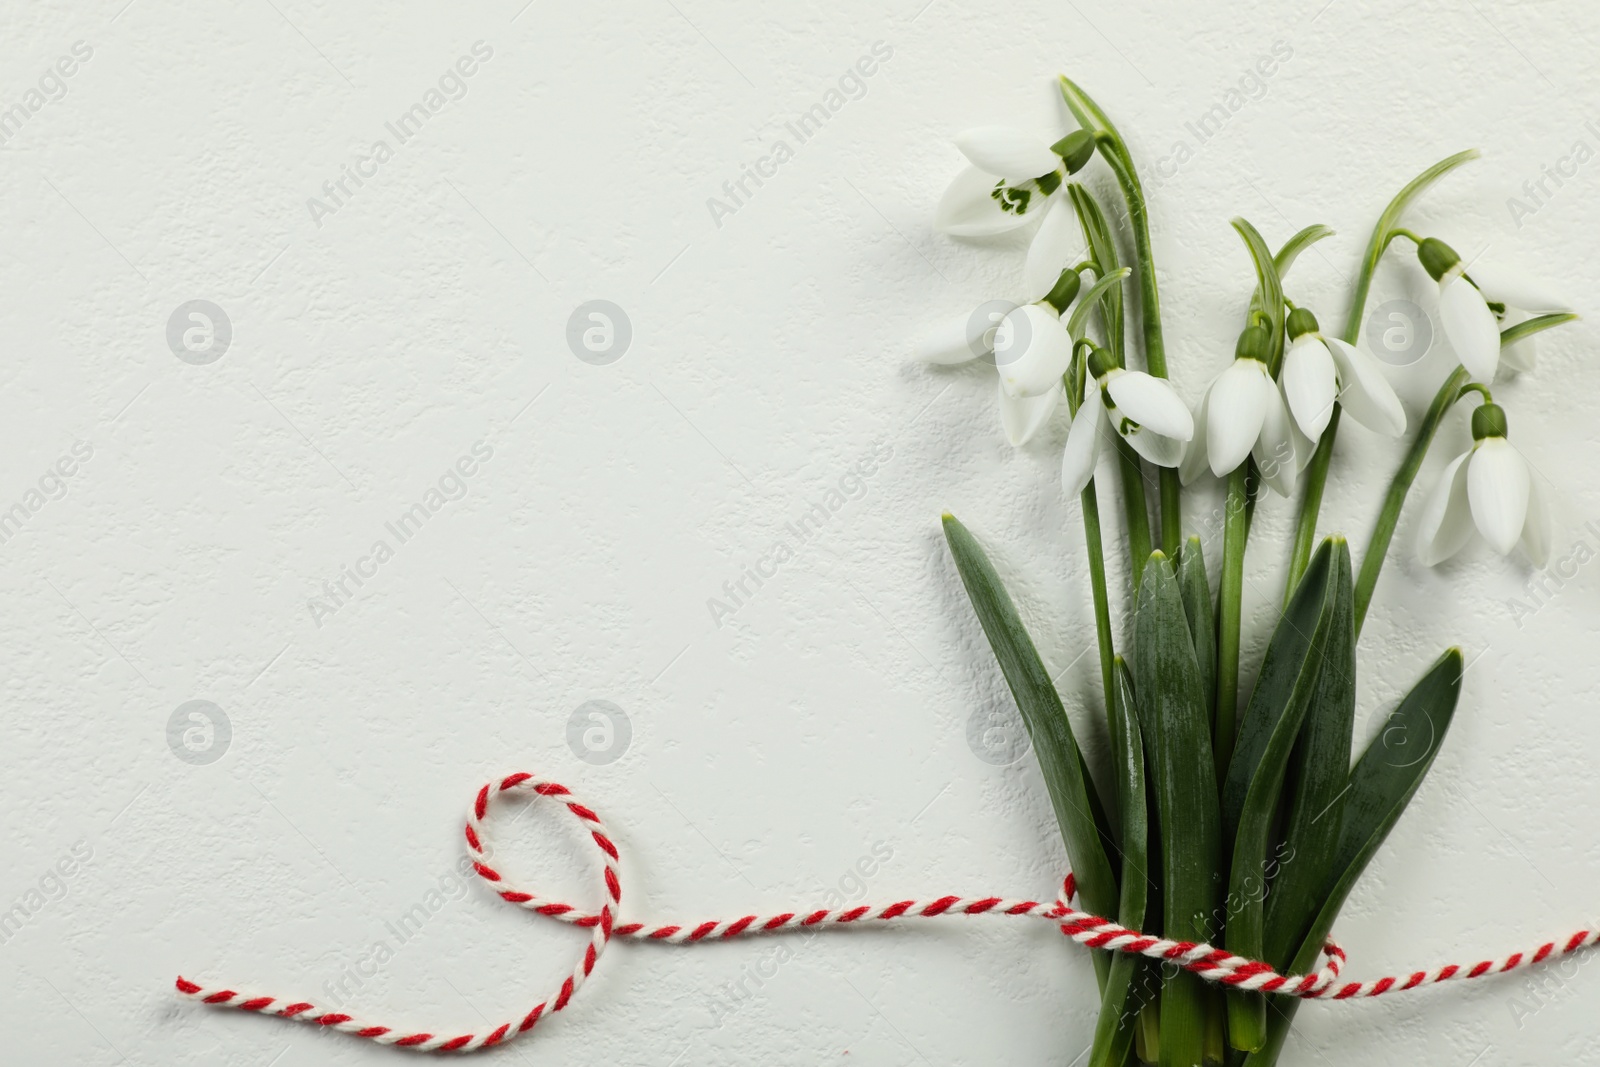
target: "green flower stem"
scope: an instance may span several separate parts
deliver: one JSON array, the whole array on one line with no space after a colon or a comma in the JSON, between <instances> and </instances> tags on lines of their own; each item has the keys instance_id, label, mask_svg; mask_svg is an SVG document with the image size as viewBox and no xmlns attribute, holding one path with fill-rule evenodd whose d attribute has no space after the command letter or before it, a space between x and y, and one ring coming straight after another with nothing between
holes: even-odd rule
<instances>
[{"instance_id":1,"label":"green flower stem","mask_svg":"<svg viewBox=\"0 0 1600 1067\"><path fill-rule=\"evenodd\" d=\"M1342 336L1348 344L1357 344L1375 271L1390 243L1400 236L1416 241L1417 235L1398 225L1399 218L1409 203L1445 174L1478 155L1477 150L1467 150L1448 157L1425 170L1403 188L1387 206L1373 229L1357 277ZM1330 421L1310 462L1295 535L1285 592L1285 602L1304 573L1316 540L1316 530L1327 476L1340 419L1341 407L1335 403ZM1357 628L1364 613L1364 605L1358 593Z\"/></svg>"},{"instance_id":2,"label":"green flower stem","mask_svg":"<svg viewBox=\"0 0 1600 1067\"><path fill-rule=\"evenodd\" d=\"M1092 479L1081 495L1086 549L1089 563L1096 630L1108 727L1114 714L1112 706L1115 692L1115 660L1099 512L1095 481Z\"/></svg>"},{"instance_id":3,"label":"green flower stem","mask_svg":"<svg viewBox=\"0 0 1600 1067\"><path fill-rule=\"evenodd\" d=\"M1135 1051L1139 1061L1146 1064L1158 1063L1160 1052L1160 1014L1159 989L1142 1004L1136 1024L1135 1039Z\"/></svg>"},{"instance_id":4,"label":"green flower stem","mask_svg":"<svg viewBox=\"0 0 1600 1067\"><path fill-rule=\"evenodd\" d=\"M1140 279L1141 301L1140 312L1147 372L1158 378L1168 378L1160 313L1160 301L1145 201L1136 175L1122 147L1123 166L1113 166L1122 184L1135 239L1135 256ZM1160 522L1162 549L1170 557L1176 557L1181 541L1181 485L1177 469L1164 467L1159 469Z\"/></svg>"},{"instance_id":5,"label":"green flower stem","mask_svg":"<svg viewBox=\"0 0 1600 1067\"><path fill-rule=\"evenodd\" d=\"M1218 669L1213 741L1216 768L1219 776L1225 775L1232 756L1237 726L1238 682L1243 574L1243 565L1249 525L1248 492L1248 464L1242 464L1229 475L1225 508L1223 555L1218 597Z\"/></svg>"},{"instance_id":6,"label":"green flower stem","mask_svg":"<svg viewBox=\"0 0 1600 1067\"><path fill-rule=\"evenodd\" d=\"M1090 253L1088 262L1102 281L1080 299L1079 307L1070 315L1069 330L1076 337L1089 309L1098 309L1107 347L1118 367L1126 366L1123 301L1119 286L1108 288L1098 297L1093 296L1109 280L1129 272L1121 266L1117 249L1103 211L1095 197L1078 183L1068 185L1068 194ZM1119 435L1118 440L1119 465L1125 521L1128 533L1129 568L1135 595L1151 550L1150 522L1143 487L1143 471L1139 457Z\"/></svg>"},{"instance_id":7,"label":"green flower stem","mask_svg":"<svg viewBox=\"0 0 1600 1067\"><path fill-rule=\"evenodd\" d=\"M1120 480L1128 537L1129 562L1133 589L1136 595L1142 578L1144 566L1152 550L1151 534L1144 488L1144 473L1139 456L1119 434L1117 441Z\"/></svg>"},{"instance_id":8,"label":"green flower stem","mask_svg":"<svg viewBox=\"0 0 1600 1067\"><path fill-rule=\"evenodd\" d=\"M1332 407L1330 417L1306 470L1305 487L1294 537L1287 580L1284 592L1284 603L1287 604L1305 571L1316 541L1316 530L1334 445L1342 413L1342 406L1336 401Z\"/></svg>"},{"instance_id":9,"label":"green flower stem","mask_svg":"<svg viewBox=\"0 0 1600 1067\"><path fill-rule=\"evenodd\" d=\"M1213 727L1213 752L1218 779L1226 776L1235 745L1238 715L1238 684L1244 556L1261 480L1253 458L1247 458L1229 475L1225 505L1223 556L1218 602L1216 693ZM1252 323L1263 319L1270 343L1267 361L1269 372L1275 372L1283 357L1283 297L1279 265L1254 226L1240 216L1231 221L1250 253L1257 275L1257 288L1250 315ZM1299 249L1317 238L1319 227L1302 231L1285 247L1285 270Z\"/></svg>"},{"instance_id":10,"label":"green flower stem","mask_svg":"<svg viewBox=\"0 0 1600 1067\"><path fill-rule=\"evenodd\" d=\"M1134 256L1140 280L1141 303L1140 312L1146 368L1151 375L1161 378L1168 377L1160 312L1160 299L1148 219L1148 209L1137 174L1125 145L1118 133L1107 123L1096 133L1104 156L1122 188L1134 237ZM1162 468L1159 473L1160 521L1162 549L1170 557L1175 557L1181 541L1181 486L1176 469Z\"/></svg>"},{"instance_id":11,"label":"green flower stem","mask_svg":"<svg viewBox=\"0 0 1600 1067\"><path fill-rule=\"evenodd\" d=\"M1355 630L1360 632L1405 500L1444 418L1457 401L1470 376L1464 368L1458 367L1440 388L1432 402L1400 467L1395 474L1369 540L1355 588Z\"/></svg>"},{"instance_id":12,"label":"green flower stem","mask_svg":"<svg viewBox=\"0 0 1600 1067\"><path fill-rule=\"evenodd\" d=\"M1097 641L1100 660L1107 725L1111 728L1115 713L1113 706L1116 690L1114 641L1112 631L1096 481L1092 476L1081 495L1086 551L1090 572ZM1083 399L1077 385L1081 382L1084 388L1098 388L1097 384L1078 373L1080 360L1076 359L1064 379L1065 392L1070 416L1076 418Z\"/></svg>"},{"instance_id":13,"label":"green flower stem","mask_svg":"<svg viewBox=\"0 0 1600 1067\"><path fill-rule=\"evenodd\" d=\"M1328 424L1309 463L1294 539L1284 597L1286 603L1303 575L1316 542L1316 531L1332 454L1342 414L1342 406L1335 401ZM1376 267L1388 245L1396 234L1380 222L1373 232L1356 281L1342 337L1347 343L1356 344Z\"/></svg>"}]
</instances>

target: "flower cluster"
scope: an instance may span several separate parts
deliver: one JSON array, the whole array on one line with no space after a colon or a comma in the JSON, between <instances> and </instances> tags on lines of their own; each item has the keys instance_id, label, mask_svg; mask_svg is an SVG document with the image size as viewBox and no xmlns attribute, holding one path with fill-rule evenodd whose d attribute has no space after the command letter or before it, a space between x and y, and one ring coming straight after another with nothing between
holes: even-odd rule
<instances>
[{"instance_id":1,"label":"flower cluster","mask_svg":"<svg viewBox=\"0 0 1600 1067\"><path fill-rule=\"evenodd\" d=\"M990 126L960 132L954 142L969 163L949 185L937 209L936 226L950 236L983 238L1039 221L1024 267L1023 290L1029 304L943 323L916 344L915 358L936 365L991 359L996 368L1001 427L1009 443L1019 448L1038 435L1067 397L1075 414L1062 458L1062 490L1073 497L1089 486L1104 442L1121 437L1146 463L1179 471L1184 485L1208 472L1223 479L1249 461L1253 475L1280 496L1291 497L1339 411L1374 433L1397 439L1407 432L1407 413L1378 359L1354 336L1343 338L1323 332L1314 313L1285 299L1283 310L1254 307L1251 322L1239 336L1234 361L1208 384L1192 416L1165 378L1126 368L1117 354L1088 340L1064 317L1077 300L1084 311L1103 290L1085 291L1084 273L1105 274L1103 263L1077 260L1084 243L1077 231L1081 221L1067 195L1071 177L1093 159L1097 140L1083 129L1051 142L1008 127ZM1551 518L1524 460L1506 440L1504 415L1487 388L1501 368L1520 373L1535 368L1533 333L1576 317L1539 285L1485 265L1467 265L1444 241L1394 226L1383 237L1381 252L1398 236L1414 241L1420 266L1439 284L1436 311L1445 336L1471 383L1459 383L1457 401L1479 392L1488 413L1474 419L1475 448L1447 468L1419 523L1418 555L1431 566L1462 548L1474 522L1492 548L1505 555L1519 544L1537 566L1547 558Z\"/></svg>"},{"instance_id":2,"label":"flower cluster","mask_svg":"<svg viewBox=\"0 0 1600 1067\"><path fill-rule=\"evenodd\" d=\"M940 201L937 222L949 234L976 238L1039 221L1023 273L1021 306L997 300L932 332L916 349L925 363L992 362L1004 435L1017 447L1041 435L1060 408L1071 418L1061 457L1061 489L1079 502L1106 728L1098 750L1110 753L1112 787L1102 790L1089 774L1055 682L996 570L971 532L947 512L944 534L967 594L1031 736L1085 908L1147 935L1213 945L1287 975L1312 971L1346 895L1427 774L1459 701L1465 657L1448 648L1392 712L1387 726L1354 761L1358 639L1407 496L1444 421L1471 401L1472 448L1451 462L1414 517L1418 555L1429 566L1451 557L1476 533L1501 555L1520 549L1540 565L1551 547L1551 517L1531 466L1509 438L1509 414L1492 392L1497 374L1533 369L1533 335L1575 318L1539 288L1465 262L1444 242L1398 225L1415 197L1477 153L1460 152L1421 172L1381 212L1354 280L1351 310L1338 331L1284 290L1296 257L1332 230L1308 225L1274 250L1246 219L1232 219L1256 275L1231 361L1210 379L1192 412L1169 381L1148 205L1128 146L1104 110L1065 76L1059 88L1080 129L1056 141L994 126L957 136L969 164ZM1293 1013L1269 1010L1263 996L1234 987L1221 998L1186 971L1143 976L1119 961L1102 974L1100 1010L1087 1066L1238 1064L1274 1067ZM1418 266L1439 284L1435 313L1455 358L1427 409L1408 412L1379 361L1359 339L1375 271L1397 239L1415 246ZM1357 568L1343 536L1320 538L1316 526L1342 422L1390 439L1409 437ZM1245 560L1263 491L1299 500L1281 603L1266 614L1273 629L1257 671L1243 673ZM1219 569L1214 584L1203 541L1183 528L1185 486L1208 475L1224 480ZM1097 467L1103 457L1119 479L1126 586L1116 589L1108 574ZM1102 161L1126 210L1108 212L1075 173Z\"/></svg>"}]
</instances>

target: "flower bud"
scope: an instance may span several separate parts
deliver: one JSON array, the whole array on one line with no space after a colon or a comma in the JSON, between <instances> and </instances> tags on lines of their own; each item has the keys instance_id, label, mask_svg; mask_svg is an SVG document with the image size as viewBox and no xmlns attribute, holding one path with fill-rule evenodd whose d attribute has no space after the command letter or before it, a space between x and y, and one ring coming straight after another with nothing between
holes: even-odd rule
<instances>
[{"instance_id":1,"label":"flower bud","mask_svg":"<svg viewBox=\"0 0 1600 1067\"><path fill-rule=\"evenodd\" d=\"M1295 308L1288 317L1286 325L1289 338L1291 342L1307 334L1317 333L1319 329L1318 321L1312 312L1304 308Z\"/></svg>"},{"instance_id":2,"label":"flower bud","mask_svg":"<svg viewBox=\"0 0 1600 1067\"><path fill-rule=\"evenodd\" d=\"M1479 441L1494 437L1503 438L1507 435L1507 419L1503 408L1492 402L1485 402L1473 411L1471 426L1474 440Z\"/></svg>"},{"instance_id":3,"label":"flower bud","mask_svg":"<svg viewBox=\"0 0 1600 1067\"><path fill-rule=\"evenodd\" d=\"M1095 152L1096 142L1093 133L1087 130L1080 129L1069 134L1051 146L1052 150L1063 158L1068 174L1075 174L1087 164Z\"/></svg>"},{"instance_id":4,"label":"flower bud","mask_svg":"<svg viewBox=\"0 0 1600 1067\"><path fill-rule=\"evenodd\" d=\"M1269 362L1271 353L1271 333L1265 328L1257 325L1248 327L1240 334L1236 347L1236 359L1252 359L1265 364Z\"/></svg>"},{"instance_id":5,"label":"flower bud","mask_svg":"<svg viewBox=\"0 0 1600 1067\"><path fill-rule=\"evenodd\" d=\"M1417 251L1419 260L1424 268L1435 281L1439 281L1450 271L1460 264L1460 257L1449 245L1435 238L1425 238L1418 246Z\"/></svg>"},{"instance_id":6,"label":"flower bud","mask_svg":"<svg viewBox=\"0 0 1600 1067\"><path fill-rule=\"evenodd\" d=\"M1081 286L1081 277L1075 269L1069 268L1062 271L1049 293L1042 298L1043 302L1049 304L1059 314L1064 314L1078 294Z\"/></svg>"},{"instance_id":7,"label":"flower bud","mask_svg":"<svg viewBox=\"0 0 1600 1067\"><path fill-rule=\"evenodd\" d=\"M1116 368L1110 354L1103 348L1096 346L1091 349L1088 356L1087 365L1091 377L1098 382Z\"/></svg>"}]
</instances>

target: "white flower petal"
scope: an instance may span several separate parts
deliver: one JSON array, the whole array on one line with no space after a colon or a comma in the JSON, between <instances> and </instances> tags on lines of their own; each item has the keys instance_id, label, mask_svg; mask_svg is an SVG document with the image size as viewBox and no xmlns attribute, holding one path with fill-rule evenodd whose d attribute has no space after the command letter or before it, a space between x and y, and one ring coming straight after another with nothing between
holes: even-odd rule
<instances>
[{"instance_id":1,"label":"white flower petal","mask_svg":"<svg viewBox=\"0 0 1600 1067\"><path fill-rule=\"evenodd\" d=\"M1068 497L1077 497L1089 484L1093 477L1101 446L1100 442L1105 431L1105 411L1099 386L1091 381L1088 386L1085 399L1075 416L1069 432L1062 459L1062 489Z\"/></svg>"},{"instance_id":2,"label":"white flower petal","mask_svg":"<svg viewBox=\"0 0 1600 1067\"><path fill-rule=\"evenodd\" d=\"M1527 518L1521 538L1521 546L1536 567L1544 567L1548 562L1553 536L1553 521L1548 502L1536 479L1530 479L1530 486Z\"/></svg>"},{"instance_id":3,"label":"white flower petal","mask_svg":"<svg viewBox=\"0 0 1600 1067\"><path fill-rule=\"evenodd\" d=\"M955 136L955 145L975 167L989 174L1010 179L1014 182L1038 177L1058 169L1062 162L1043 139L1013 128L1001 126L986 126L965 130Z\"/></svg>"},{"instance_id":4,"label":"white flower petal","mask_svg":"<svg viewBox=\"0 0 1600 1067\"><path fill-rule=\"evenodd\" d=\"M1214 382L1210 390L1206 448L1212 472L1219 477L1225 477L1249 455L1259 436L1266 414L1268 393L1276 394L1276 389L1262 364L1254 360L1235 360Z\"/></svg>"},{"instance_id":5,"label":"white flower petal","mask_svg":"<svg viewBox=\"0 0 1600 1067\"><path fill-rule=\"evenodd\" d=\"M1502 343L1500 354L1501 364L1508 369L1520 373L1532 372L1536 365L1536 335L1531 335L1508 344ZM1526 321L1534 316L1514 307L1509 307L1501 323L1502 329L1509 328Z\"/></svg>"},{"instance_id":6,"label":"white flower petal","mask_svg":"<svg viewBox=\"0 0 1600 1067\"><path fill-rule=\"evenodd\" d=\"M1013 447L1019 447L1027 443L1050 418L1065 393L1058 379L1057 387L1037 397L1021 398L1011 396L1006 390L1003 383L997 382L1001 422L1008 441Z\"/></svg>"},{"instance_id":7,"label":"white flower petal","mask_svg":"<svg viewBox=\"0 0 1600 1067\"><path fill-rule=\"evenodd\" d=\"M1085 258L1083 243L1072 205L1063 197L1053 198L1029 247L1024 269L1025 298L1031 301L1043 298L1054 287L1062 271Z\"/></svg>"},{"instance_id":8,"label":"white flower petal","mask_svg":"<svg viewBox=\"0 0 1600 1067\"><path fill-rule=\"evenodd\" d=\"M1181 442L1192 438L1194 431L1193 416L1168 381L1143 372L1117 369L1108 376L1106 386L1114 405L1121 414L1146 429Z\"/></svg>"},{"instance_id":9,"label":"white flower petal","mask_svg":"<svg viewBox=\"0 0 1600 1067\"><path fill-rule=\"evenodd\" d=\"M1289 408L1301 430L1311 439L1319 440L1331 417L1337 393L1337 376L1333 356L1321 339L1313 334L1307 334L1296 340L1285 354L1280 379Z\"/></svg>"},{"instance_id":10,"label":"white flower petal","mask_svg":"<svg viewBox=\"0 0 1600 1067\"><path fill-rule=\"evenodd\" d=\"M1180 480L1183 485L1189 485L1207 466L1207 433L1208 411L1212 387L1208 385L1193 416L1194 433L1186 448L1184 457L1180 467Z\"/></svg>"},{"instance_id":11,"label":"white flower petal","mask_svg":"<svg viewBox=\"0 0 1600 1067\"><path fill-rule=\"evenodd\" d=\"M1266 379L1269 387L1265 392L1265 412L1259 436L1252 451L1263 482L1280 495L1287 498L1293 494L1304 456L1309 459L1308 440L1303 445L1296 437L1297 432L1286 406L1276 388L1271 388L1270 379Z\"/></svg>"},{"instance_id":12,"label":"white flower petal","mask_svg":"<svg viewBox=\"0 0 1600 1067\"><path fill-rule=\"evenodd\" d=\"M1038 396L1058 385L1070 362L1072 343L1065 326L1054 313L1038 305L1030 304L1015 309L1004 318L994 337L996 367L1006 390L1016 397Z\"/></svg>"},{"instance_id":13,"label":"white flower petal","mask_svg":"<svg viewBox=\"0 0 1600 1067\"><path fill-rule=\"evenodd\" d=\"M1035 189L1022 210L1008 211L1003 209L993 195L998 179L974 167L967 167L960 172L945 191L936 210L935 225L938 230L952 236L969 237L991 236L1019 228L1032 219L1044 197Z\"/></svg>"},{"instance_id":14,"label":"white flower petal","mask_svg":"<svg viewBox=\"0 0 1600 1067\"><path fill-rule=\"evenodd\" d=\"M1479 381L1492 382L1499 360L1499 325L1481 293L1463 277L1447 275L1440 285L1439 309L1442 328L1461 364Z\"/></svg>"},{"instance_id":15,"label":"white flower petal","mask_svg":"<svg viewBox=\"0 0 1600 1067\"><path fill-rule=\"evenodd\" d=\"M1312 440L1302 433L1290 418L1290 427L1297 472L1304 471L1309 464L1318 446L1319 442Z\"/></svg>"},{"instance_id":16,"label":"white flower petal","mask_svg":"<svg viewBox=\"0 0 1600 1067\"><path fill-rule=\"evenodd\" d=\"M913 358L919 362L941 365L952 365L968 362L991 351L992 332L978 332L977 327L981 322L974 323L975 316L970 313L943 321L917 341L913 348Z\"/></svg>"},{"instance_id":17,"label":"white flower petal","mask_svg":"<svg viewBox=\"0 0 1600 1067\"><path fill-rule=\"evenodd\" d=\"M1456 554L1470 538L1473 527L1467 489L1467 462L1472 455L1470 451L1454 459L1446 468L1424 504L1419 516L1416 545L1417 554L1424 565L1434 566Z\"/></svg>"},{"instance_id":18,"label":"white flower petal","mask_svg":"<svg viewBox=\"0 0 1600 1067\"><path fill-rule=\"evenodd\" d=\"M1377 359L1365 349L1334 338L1327 338L1326 342L1336 365L1340 390L1339 400L1346 413L1370 430L1393 437L1403 434L1407 424L1405 410L1393 387L1385 376Z\"/></svg>"},{"instance_id":19,"label":"white flower petal","mask_svg":"<svg viewBox=\"0 0 1600 1067\"><path fill-rule=\"evenodd\" d=\"M1528 312L1549 312L1567 310L1572 306L1557 295L1547 283L1519 271L1509 270L1496 264L1475 262L1468 267L1466 273L1489 300Z\"/></svg>"},{"instance_id":20,"label":"white flower petal","mask_svg":"<svg viewBox=\"0 0 1600 1067\"><path fill-rule=\"evenodd\" d=\"M1187 442L1163 435L1145 428L1135 428L1125 435L1125 439L1142 458L1155 465L1175 469L1181 465L1185 452ZM1114 413L1108 412L1114 418Z\"/></svg>"},{"instance_id":21,"label":"white flower petal","mask_svg":"<svg viewBox=\"0 0 1600 1067\"><path fill-rule=\"evenodd\" d=\"M1479 531L1494 550L1501 555L1509 554L1521 538L1527 519L1530 490L1530 477L1526 462L1514 446L1501 437L1491 437L1478 442L1467 465L1467 487L1472 517Z\"/></svg>"}]
</instances>

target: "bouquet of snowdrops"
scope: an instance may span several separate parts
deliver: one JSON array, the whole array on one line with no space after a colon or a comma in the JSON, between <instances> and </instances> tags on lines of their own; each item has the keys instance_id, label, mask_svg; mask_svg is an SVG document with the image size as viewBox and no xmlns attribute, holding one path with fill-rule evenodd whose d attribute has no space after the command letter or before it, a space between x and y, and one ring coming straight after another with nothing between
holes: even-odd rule
<instances>
[{"instance_id":1,"label":"bouquet of snowdrops","mask_svg":"<svg viewBox=\"0 0 1600 1067\"><path fill-rule=\"evenodd\" d=\"M944 194L936 222L948 234L984 237L1039 221L1024 270L1027 304L990 306L938 328L919 345L919 359L944 364L993 358L1003 433L1021 446L1065 406L1072 419L1060 468L1064 493L1080 498L1114 782L1103 794L1089 773L1055 687L998 576L969 530L947 513L943 529L969 596L1032 736L1085 908L1135 931L1218 946L1288 974L1311 970L1345 898L1426 775L1455 711L1463 666L1459 649L1444 651L1352 766L1357 640L1403 506L1437 430L1459 403L1471 403L1472 448L1448 466L1417 517L1419 556L1432 565L1459 551L1476 530L1500 554L1519 549L1540 566L1551 548L1551 516L1522 456L1507 441L1511 421L1490 392L1499 368L1532 369L1532 335L1576 318L1525 282L1464 261L1448 244L1400 225L1409 203L1476 152L1444 158L1405 186L1380 215L1360 264L1342 331L1326 332L1315 312L1290 298L1284 282L1299 254L1332 231L1309 225L1274 253L1247 220L1232 220L1254 265L1254 285L1232 363L1216 375L1193 412L1170 386L1146 201L1129 149L1103 109L1066 77L1060 89L1080 128L1052 143L1002 126L967 130L956 142L970 163ZM1414 428L1358 567L1342 537L1316 538L1319 512L1342 419L1396 439L1408 434L1406 410L1359 335L1375 267L1399 240L1438 285L1436 315L1459 362ZM1188 971L1135 956L1094 952L1102 1004L1088 1064L1274 1064L1299 1001L1210 986ZM1239 692L1243 562L1261 489L1299 502L1284 599L1252 692ZM1212 584L1197 536L1184 537L1183 487L1208 474L1226 481L1219 578ZM1121 497L1128 552L1127 626L1114 627L1099 515L1102 489ZM1110 212L1073 176L1098 161L1110 169L1126 211ZM1133 262L1124 264L1119 237L1129 237ZM1113 634L1132 634L1120 654Z\"/></svg>"}]
</instances>

